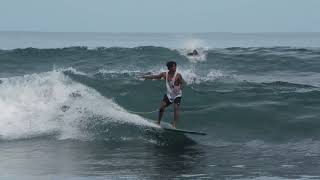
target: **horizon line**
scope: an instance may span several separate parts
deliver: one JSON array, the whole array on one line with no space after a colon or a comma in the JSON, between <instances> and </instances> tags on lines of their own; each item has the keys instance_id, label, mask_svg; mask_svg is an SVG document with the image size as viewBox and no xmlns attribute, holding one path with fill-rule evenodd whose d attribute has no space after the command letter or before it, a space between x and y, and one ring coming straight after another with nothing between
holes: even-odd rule
<instances>
[{"instance_id":1,"label":"horizon line","mask_svg":"<svg viewBox=\"0 0 320 180\"><path fill-rule=\"evenodd\" d=\"M205 32L161 32L145 32L141 31L137 32L121 31L122 32L106 31L38 31L20 30L0 30L1 33L11 32L22 33L104 33L123 34L208 34L212 33L231 34L279 34L283 33L294 34L302 33L300 34L311 33L320 33L320 30L319 32L313 31L308 32L290 31L278 31L270 32L272 31L266 32L230 32L224 31L226 32L219 31L213 32L215 31L209 32L211 31Z\"/></svg>"}]
</instances>

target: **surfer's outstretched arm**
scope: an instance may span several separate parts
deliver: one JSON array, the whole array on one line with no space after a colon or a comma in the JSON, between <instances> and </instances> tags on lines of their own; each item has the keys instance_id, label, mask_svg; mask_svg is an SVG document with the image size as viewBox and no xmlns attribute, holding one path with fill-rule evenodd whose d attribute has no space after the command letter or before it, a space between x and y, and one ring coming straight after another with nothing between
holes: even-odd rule
<instances>
[{"instance_id":1,"label":"surfer's outstretched arm","mask_svg":"<svg viewBox=\"0 0 320 180\"><path fill-rule=\"evenodd\" d=\"M147 79L160 79L165 77L165 74L163 73L161 73L157 75L146 75L142 76L142 78Z\"/></svg>"}]
</instances>

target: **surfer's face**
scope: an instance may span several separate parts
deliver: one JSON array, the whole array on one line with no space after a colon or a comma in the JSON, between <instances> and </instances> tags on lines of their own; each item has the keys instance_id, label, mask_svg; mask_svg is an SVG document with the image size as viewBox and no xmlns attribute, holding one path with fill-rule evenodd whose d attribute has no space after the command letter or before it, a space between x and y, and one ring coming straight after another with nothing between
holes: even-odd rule
<instances>
[{"instance_id":1,"label":"surfer's face","mask_svg":"<svg viewBox=\"0 0 320 180\"><path fill-rule=\"evenodd\" d=\"M169 71L174 72L176 71L176 65L172 65L169 69Z\"/></svg>"}]
</instances>

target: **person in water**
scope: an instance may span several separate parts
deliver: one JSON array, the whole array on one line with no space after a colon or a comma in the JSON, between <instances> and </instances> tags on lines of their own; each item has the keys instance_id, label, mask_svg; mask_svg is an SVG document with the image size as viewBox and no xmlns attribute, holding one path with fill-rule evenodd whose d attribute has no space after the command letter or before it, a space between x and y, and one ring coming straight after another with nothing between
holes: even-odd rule
<instances>
[{"instance_id":1,"label":"person in water","mask_svg":"<svg viewBox=\"0 0 320 180\"><path fill-rule=\"evenodd\" d=\"M148 75L143 76L143 78L148 79L165 79L167 92L164 96L159 109L159 114L157 124L158 122L159 126L164 113L166 107L173 103L174 105L174 119L172 123L172 127L176 128L176 125L179 118L179 107L181 102L182 94L182 83L184 82L181 74L176 71L177 66L176 62L172 61L166 63L168 70L167 72L161 72L160 74L156 75Z\"/></svg>"},{"instance_id":2,"label":"person in water","mask_svg":"<svg viewBox=\"0 0 320 180\"><path fill-rule=\"evenodd\" d=\"M186 55L191 56L198 56L199 54L197 50L195 48L192 53L189 53Z\"/></svg>"}]
</instances>

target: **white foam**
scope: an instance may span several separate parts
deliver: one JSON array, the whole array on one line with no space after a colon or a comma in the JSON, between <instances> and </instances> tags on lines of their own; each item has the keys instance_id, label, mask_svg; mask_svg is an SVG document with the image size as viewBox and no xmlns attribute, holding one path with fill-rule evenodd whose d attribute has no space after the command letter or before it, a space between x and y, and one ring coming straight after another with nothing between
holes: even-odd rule
<instances>
[{"instance_id":1,"label":"white foam","mask_svg":"<svg viewBox=\"0 0 320 180\"><path fill-rule=\"evenodd\" d=\"M207 44L204 40L196 38L190 38L186 39L185 41L183 41L181 46L179 47L182 47L184 49L189 49L189 50L191 49L204 48L208 49L208 45Z\"/></svg>"},{"instance_id":2,"label":"white foam","mask_svg":"<svg viewBox=\"0 0 320 180\"><path fill-rule=\"evenodd\" d=\"M69 68L58 69L55 71L69 71L73 73L73 74L82 75L88 75L86 73L79 71L71 67L67 67Z\"/></svg>"},{"instance_id":3,"label":"white foam","mask_svg":"<svg viewBox=\"0 0 320 180\"><path fill-rule=\"evenodd\" d=\"M182 174L181 177L186 178L199 177L203 176L207 176L207 174Z\"/></svg>"},{"instance_id":4,"label":"white foam","mask_svg":"<svg viewBox=\"0 0 320 180\"><path fill-rule=\"evenodd\" d=\"M304 175L300 175L301 178L304 179L320 179L320 176Z\"/></svg>"},{"instance_id":5,"label":"white foam","mask_svg":"<svg viewBox=\"0 0 320 180\"><path fill-rule=\"evenodd\" d=\"M207 74L205 75L201 75L196 72L193 68L189 68L191 69L182 69L179 71L186 82L188 84L200 84L200 83L213 81L226 76L222 71L213 69L209 70Z\"/></svg>"},{"instance_id":6,"label":"white foam","mask_svg":"<svg viewBox=\"0 0 320 180\"><path fill-rule=\"evenodd\" d=\"M235 168L245 168L247 166L243 165L235 165L231 167Z\"/></svg>"},{"instance_id":7,"label":"white foam","mask_svg":"<svg viewBox=\"0 0 320 180\"><path fill-rule=\"evenodd\" d=\"M59 133L62 138L82 138L84 135L79 128L83 122L90 116L94 115L104 117L105 121L121 123L131 123L143 126L155 126L154 124L139 116L129 113L124 109L110 99L104 97L93 89L73 81L60 71L55 70L50 72L22 76L9 78L3 78L0 87L0 137L3 139L11 139L26 138L34 136L40 136L44 134ZM63 106L68 107L66 111L62 111ZM73 92L76 96L72 96Z\"/></svg>"},{"instance_id":8,"label":"white foam","mask_svg":"<svg viewBox=\"0 0 320 180\"><path fill-rule=\"evenodd\" d=\"M295 165L284 164L282 165L281 166L281 167L286 168L293 168L297 166Z\"/></svg>"},{"instance_id":9,"label":"white foam","mask_svg":"<svg viewBox=\"0 0 320 180\"><path fill-rule=\"evenodd\" d=\"M97 72L103 74L132 74L141 73L141 71L139 70L113 70L101 69Z\"/></svg>"},{"instance_id":10,"label":"white foam","mask_svg":"<svg viewBox=\"0 0 320 180\"><path fill-rule=\"evenodd\" d=\"M201 47L197 47L199 48L190 49L186 48L188 49L178 49L178 51L181 55L186 57L191 63L194 63L203 62L207 60L208 49L205 49ZM188 53L192 53L194 51L192 50L197 50L198 54L199 55L193 56L189 56Z\"/></svg>"},{"instance_id":11,"label":"white foam","mask_svg":"<svg viewBox=\"0 0 320 180\"><path fill-rule=\"evenodd\" d=\"M207 60L207 52L209 48L205 42L203 40L193 38L185 40L181 46L183 48L178 49L178 52L182 55L186 57L187 57L188 60L193 63L202 62ZM193 52L193 50L197 50L198 54L197 56L188 56L188 52L189 53Z\"/></svg>"}]
</instances>

